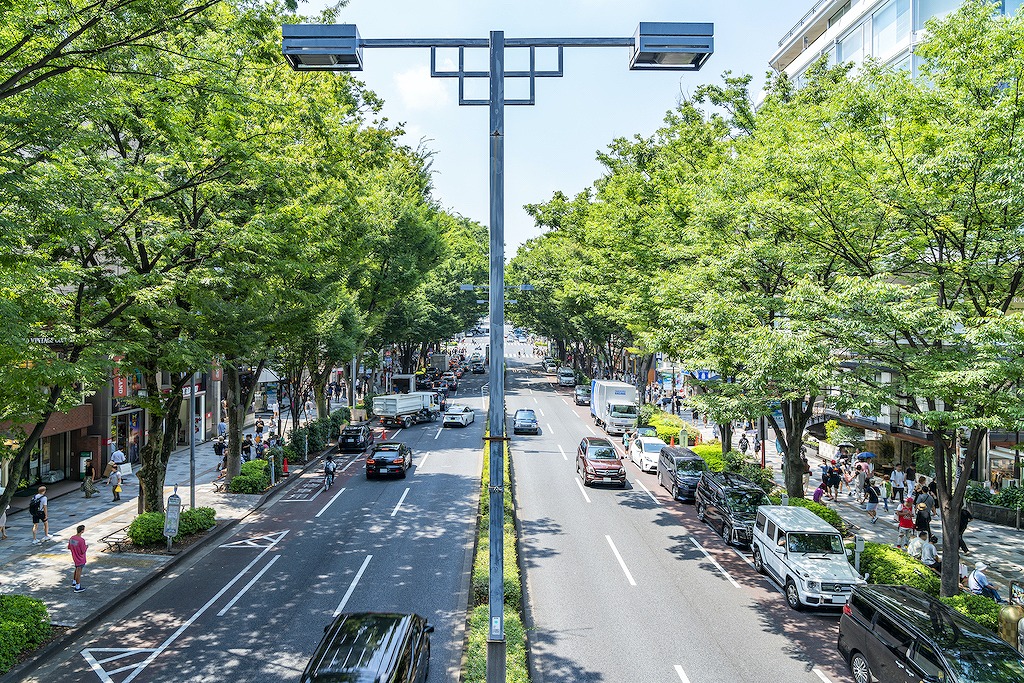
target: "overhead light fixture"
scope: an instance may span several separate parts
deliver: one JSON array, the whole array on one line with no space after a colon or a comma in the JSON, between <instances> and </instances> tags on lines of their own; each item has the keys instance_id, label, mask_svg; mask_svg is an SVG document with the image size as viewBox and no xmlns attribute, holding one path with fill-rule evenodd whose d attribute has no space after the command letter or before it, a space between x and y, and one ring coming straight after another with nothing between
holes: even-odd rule
<instances>
[{"instance_id":1,"label":"overhead light fixture","mask_svg":"<svg viewBox=\"0 0 1024 683\"><path fill-rule=\"evenodd\" d=\"M282 51L286 59L293 69L301 71L335 70L358 71L362 70L363 60L361 40L355 24L283 24L282 29Z\"/></svg>"},{"instance_id":2,"label":"overhead light fixture","mask_svg":"<svg viewBox=\"0 0 1024 683\"><path fill-rule=\"evenodd\" d=\"M635 34L630 63L630 70L699 70L714 52L713 42L714 25L710 23L676 22L641 22Z\"/></svg>"}]
</instances>

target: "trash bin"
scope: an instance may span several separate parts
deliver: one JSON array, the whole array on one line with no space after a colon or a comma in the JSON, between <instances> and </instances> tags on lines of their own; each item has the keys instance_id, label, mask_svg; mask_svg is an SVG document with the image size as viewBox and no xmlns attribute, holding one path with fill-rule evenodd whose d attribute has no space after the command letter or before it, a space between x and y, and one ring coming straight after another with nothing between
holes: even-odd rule
<instances>
[{"instance_id":1,"label":"trash bin","mask_svg":"<svg viewBox=\"0 0 1024 683\"><path fill-rule=\"evenodd\" d=\"M88 460L93 459L93 451L82 451L79 455L80 460L79 462L78 475L79 479L84 481L85 476L86 462Z\"/></svg>"}]
</instances>

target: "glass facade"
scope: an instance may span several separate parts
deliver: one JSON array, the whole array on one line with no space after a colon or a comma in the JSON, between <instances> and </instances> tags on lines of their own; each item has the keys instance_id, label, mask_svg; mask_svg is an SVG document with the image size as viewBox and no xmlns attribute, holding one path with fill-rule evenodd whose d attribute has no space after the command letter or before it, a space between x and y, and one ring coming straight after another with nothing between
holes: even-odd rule
<instances>
[{"instance_id":1,"label":"glass facade","mask_svg":"<svg viewBox=\"0 0 1024 683\"><path fill-rule=\"evenodd\" d=\"M1005 14L1012 15L1016 14L1021 6L1024 5L1024 0L1003 0L1003 9Z\"/></svg>"},{"instance_id":2,"label":"glass facade","mask_svg":"<svg viewBox=\"0 0 1024 683\"><path fill-rule=\"evenodd\" d=\"M839 41L837 48L838 48L837 61L841 63L853 62L856 66L862 63L865 54L864 41L864 28L862 24L852 31Z\"/></svg>"},{"instance_id":3,"label":"glass facade","mask_svg":"<svg viewBox=\"0 0 1024 683\"><path fill-rule=\"evenodd\" d=\"M872 15L872 55L879 59L887 59L902 41L909 38L911 34L911 11L910 0L891 0Z\"/></svg>"},{"instance_id":4,"label":"glass facade","mask_svg":"<svg viewBox=\"0 0 1024 683\"><path fill-rule=\"evenodd\" d=\"M915 30L922 30L927 20L933 17L940 18L950 12L959 8L964 0L917 0L917 8L914 27Z\"/></svg>"}]
</instances>

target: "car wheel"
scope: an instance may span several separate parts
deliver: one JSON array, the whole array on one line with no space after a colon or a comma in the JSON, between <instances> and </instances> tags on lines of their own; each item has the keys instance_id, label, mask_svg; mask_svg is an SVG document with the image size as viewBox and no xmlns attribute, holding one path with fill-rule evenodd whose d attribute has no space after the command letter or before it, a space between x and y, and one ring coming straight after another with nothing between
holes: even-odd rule
<instances>
[{"instance_id":1,"label":"car wheel","mask_svg":"<svg viewBox=\"0 0 1024 683\"><path fill-rule=\"evenodd\" d=\"M370 472L366 472L366 479L368 480L372 480L373 478L373 474L372 476Z\"/></svg>"},{"instance_id":2,"label":"car wheel","mask_svg":"<svg viewBox=\"0 0 1024 683\"><path fill-rule=\"evenodd\" d=\"M706 521L705 508L703 504L698 503L696 507L696 515L699 521Z\"/></svg>"},{"instance_id":3,"label":"car wheel","mask_svg":"<svg viewBox=\"0 0 1024 683\"><path fill-rule=\"evenodd\" d=\"M404 468L400 470L399 474L399 478L401 479L405 479L407 475L407 470L408 469Z\"/></svg>"},{"instance_id":4,"label":"car wheel","mask_svg":"<svg viewBox=\"0 0 1024 683\"><path fill-rule=\"evenodd\" d=\"M678 499L679 493L679 489L677 484L673 484L672 488L671 489L671 493L673 500Z\"/></svg>"},{"instance_id":5,"label":"car wheel","mask_svg":"<svg viewBox=\"0 0 1024 683\"><path fill-rule=\"evenodd\" d=\"M785 587L785 594L787 603L791 609L798 611L802 611L802 604L800 600L798 591L792 578L788 578Z\"/></svg>"},{"instance_id":6,"label":"car wheel","mask_svg":"<svg viewBox=\"0 0 1024 683\"><path fill-rule=\"evenodd\" d=\"M856 683L870 683L874 678L870 670L869 664L864 656L858 652L854 652L850 659L850 668Z\"/></svg>"},{"instance_id":7,"label":"car wheel","mask_svg":"<svg viewBox=\"0 0 1024 683\"><path fill-rule=\"evenodd\" d=\"M765 574L765 569L762 556L757 546L754 546L753 551L753 564L756 571L761 574Z\"/></svg>"},{"instance_id":8,"label":"car wheel","mask_svg":"<svg viewBox=\"0 0 1024 683\"><path fill-rule=\"evenodd\" d=\"M733 533L733 529L732 525L727 522L723 522L722 531L722 536L728 546L734 545Z\"/></svg>"},{"instance_id":9,"label":"car wheel","mask_svg":"<svg viewBox=\"0 0 1024 683\"><path fill-rule=\"evenodd\" d=\"M412 424L412 420L407 417L403 419L403 424L404 428L410 428Z\"/></svg>"}]
</instances>

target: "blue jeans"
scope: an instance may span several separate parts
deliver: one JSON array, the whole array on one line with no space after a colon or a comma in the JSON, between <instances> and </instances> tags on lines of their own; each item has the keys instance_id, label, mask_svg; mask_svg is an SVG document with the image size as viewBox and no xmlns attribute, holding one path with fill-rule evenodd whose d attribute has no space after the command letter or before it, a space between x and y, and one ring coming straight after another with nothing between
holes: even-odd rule
<instances>
[{"instance_id":1,"label":"blue jeans","mask_svg":"<svg viewBox=\"0 0 1024 683\"><path fill-rule=\"evenodd\" d=\"M981 590L981 595L992 599L997 602L1002 603L1003 601L999 595L997 590L989 586L984 586Z\"/></svg>"}]
</instances>

